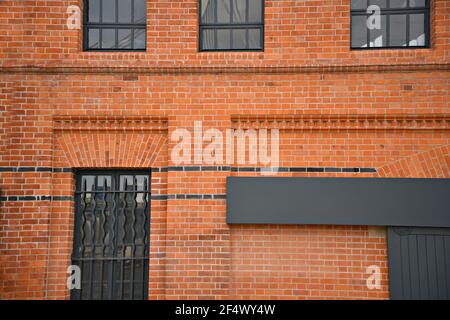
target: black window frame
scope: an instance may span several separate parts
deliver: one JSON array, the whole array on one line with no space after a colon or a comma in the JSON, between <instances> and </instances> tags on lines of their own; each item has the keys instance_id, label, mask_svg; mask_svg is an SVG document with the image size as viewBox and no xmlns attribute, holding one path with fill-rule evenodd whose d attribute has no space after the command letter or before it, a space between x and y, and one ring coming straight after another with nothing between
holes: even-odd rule
<instances>
[{"instance_id":1,"label":"black window frame","mask_svg":"<svg viewBox=\"0 0 450 320\"><path fill-rule=\"evenodd\" d=\"M386 0L387 8L381 8L381 15L389 16L394 15L406 15L406 32L407 46L388 46L390 39L389 19L386 19L386 46L376 47L370 47L370 31L366 29L367 37L367 47L353 47L352 43L353 20L353 16L365 16L367 17L371 15L367 13L367 9L350 9L350 50L378 50L401 49L425 49L430 48L430 36L431 38L430 29L431 31L430 23L431 25L430 14L431 8L430 4L431 0L425 0L425 7L410 7L410 0L408 0L406 8L390 8L390 0ZM409 46L409 40L410 22L409 15L412 14L424 14L424 23L425 43L421 46ZM371 1L367 0L367 6L371 6Z\"/></svg>"},{"instance_id":2,"label":"black window frame","mask_svg":"<svg viewBox=\"0 0 450 320\"><path fill-rule=\"evenodd\" d=\"M264 52L265 22L265 0L261 0L261 23L227 23L223 24L215 23L210 23L202 24L202 0L198 0L198 21L199 25L198 32L199 32L198 39L198 50L201 52ZM204 49L202 48L203 30L208 29L246 29L248 33L248 29L256 29L256 28L260 29L260 38L261 48L251 48L239 49L229 48L221 49L223 48ZM247 0L246 13L246 17L248 17L249 11L249 6ZM217 7L215 14L217 18ZM231 21L232 19L232 13L231 15ZM229 2L232 4L232 1ZM247 46L248 48L248 41Z\"/></svg>"},{"instance_id":3,"label":"black window frame","mask_svg":"<svg viewBox=\"0 0 450 320\"><path fill-rule=\"evenodd\" d=\"M82 280L83 278L83 263L89 263L90 272L89 294L88 300L99 299L93 297L93 283L98 281L92 277L93 262L101 262L102 266L102 271L101 282L105 281L111 284L111 279L115 284L117 280L113 278L114 267L107 280L103 276L105 262L109 261L113 263L117 262L121 262L121 284L115 290L119 292L121 298L117 299L110 296L110 300L121 300L126 299L124 296L124 262L131 262L134 276L134 262L139 260L143 262L142 287L142 296L135 300L147 300L149 293L150 251L151 241L150 237L151 217L151 180L152 176L151 169L111 169L76 169L74 173L75 183L75 190L73 234L73 242L71 258L72 264L80 267ZM120 254L117 243L114 243L114 253L107 256L95 257L93 252L88 258L76 252L76 248L83 247L83 240L78 231L82 226L81 212L82 208L83 196L88 193L95 195L101 193L105 194L109 193L114 195L114 199L115 207L111 210L124 213L124 207L120 208L119 198L121 193L125 196L130 193L135 197L137 193L147 194L144 210L145 218L144 251L144 255L134 255L130 257L126 256L124 251ZM95 183L96 185L98 176L110 176L112 182L110 191L94 190L88 191L83 188L82 181L83 176L95 176ZM147 177L147 186L140 191L136 189L129 191L127 183L124 191L120 187L120 176L136 176L138 175ZM71 300L84 300L82 294L82 290L85 290L82 284L81 290L77 289L70 290L70 296ZM132 295L131 300L135 299L134 282L134 277L130 283ZM110 295L115 294L113 285L110 290ZM122 250L129 244L122 242ZM119 222L117 215L114 219L117 226ZM103 287L101 291L101 299L104 299ZM119 234L115 226L116 232L115 238ZM135 179L131 186L135 186ZM119 188L113 189L114 185ZM137 210L135 206L132 210ZM126 240L124 236L122 240Z\"/></svg>"},{"instance_id":4,"label":"black window frame","mask_svg":"<svg viewBox=\"0 0 450 320\"><path fill-rule=\"evenodd\" d=\"M100 19L100 23L89 23L89 0L83 0L83 51L90 52L146 52L147 48L147 13L145 23L101 23L102 15L102 5L103 1L100 1L100 14L99 12ZM118 29L131 29L132 44L132 48L89 48L89 28L98 29L115 29L115 43L118 44ZM143 29L145 32L145 48L133 48L134 36L134 29ZM134 21L134 1L132 1L131 16L131 21ZM116 20L118 20L118 1L116 0L115 3ZM101 46L102 40L102 34L100 31L99 36L99 46Z\"/></svg>"}]
</instances>

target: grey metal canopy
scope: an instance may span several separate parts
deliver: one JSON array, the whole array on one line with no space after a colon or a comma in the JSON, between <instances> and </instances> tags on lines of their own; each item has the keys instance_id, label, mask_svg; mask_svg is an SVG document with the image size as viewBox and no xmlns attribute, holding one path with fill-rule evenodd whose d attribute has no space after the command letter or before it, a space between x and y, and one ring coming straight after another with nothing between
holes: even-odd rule
<instances>
[{"instance_id":1,"label":"grey metal canopy","mask_svg":"<svg viewBox=\"0 0 450 320\"><path fill-rule=\"evenodd\" d=\"M283 177L227 177L227 223L232 224L314 224L347 225L401 226L424 227L450 227L450 179L410 179L406 178L396 179L372 178L317 178Z\"/></svg>"}]
</instances>

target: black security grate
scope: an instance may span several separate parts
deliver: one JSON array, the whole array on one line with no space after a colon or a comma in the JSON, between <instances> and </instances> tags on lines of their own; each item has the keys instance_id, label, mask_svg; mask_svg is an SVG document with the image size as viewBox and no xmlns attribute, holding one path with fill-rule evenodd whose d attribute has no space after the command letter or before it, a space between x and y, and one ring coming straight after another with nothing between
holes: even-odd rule
<instances>
[{"instance_id":1,"label":"black security grate","mask_svg":"<svg viewBox=\"0 0 450 320\"><path fill-rule=\"evenodd\" d=\"M71 293L72 299L85 300L112 299L116 300L129 299L146 299L148 288L150 209L150 193L149 188L150 174L139 172L118 171L112 172L84 172L77 173L77 187L75 195L76 206L74 244L72 259L72 264L81 267L81 290L74 289Z\"/></svg>"}]
</instances>

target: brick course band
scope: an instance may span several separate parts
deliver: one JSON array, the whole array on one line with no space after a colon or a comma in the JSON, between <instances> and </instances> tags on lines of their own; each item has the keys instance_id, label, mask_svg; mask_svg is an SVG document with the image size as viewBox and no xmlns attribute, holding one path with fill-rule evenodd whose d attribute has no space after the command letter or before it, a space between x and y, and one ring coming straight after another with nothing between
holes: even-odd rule
<instances>
[{"instance_id":1,"label":"brick course band","mask_svg":"<svg viewBox=\"0 0 450 320\"><path fill-rule=\"evenodd\" d=\"M62 173L60 172L67 173L72 173L74 169L70 168L61 168L41 167L0 167L0 172L45 172Z\"/></svg>"},{"instance_id":2,"label":"brick course band","mask_svg":"<svg viewBox=\"0 0 450 320\"><path fill-rule=\"evenodd\" d=\"M66 66L46 66L42 67L34 66L18 66L8 67L4 66L0 67L0 74L103 74L140 74L144 75L148 74L152 75L167 74L199 74L210 73L215 74L219 73L226 74L257 73L278 73L282 74L301 73L350 73L373 72L390 72L394 71L401 72L424 71L450 70L450 64L446 63L422 63L418 64L399 64L381 65L377 64L367 65L317 65L295 66L297 65L285 66L268 65L264 66L245 66L235 67L229 66L225 67L219 66L186 66L182 65L175 67L149 67L145 66L137 67L132 66L124 67L110 67L94 66L90 67Z\"/></svg>"},{"instance_id":3,"label":"brick course band","mask_svg":"<svg viewBox=\"0 0 450 320\"><path fill-rule=\"evenodd\" d=\"M222 200L226 199L226 194L172 194L168 195L151 195L151 200L154 201L179 200ZM0 201L7 202L13 202L36 201L74 201L74 197L68 196L56 196L40 195L35 196L1 196Z\"/></svg>"},{"instance_id":4,"label":"brick course band","mask_svg":"<svg viewBox=\"0 0 450 320\"><path fill-rule=\"evenodd\" d=\"M170 172L259 172L264 171L265 168L261 167L241 167L219 166L173 166L169 167L151 168L151 173ZM277 167L278 172L314 172L337 173L376 173L378 169L369 167ZM0 172L38 172L69 173L73 173L75 169L69 168L32 167L0 167Z\"/></svg>"},{"instance_id":5,"label":"brick course band","mask_svg":"<svg viewBox=\"0 0 450 320\"><path fill-rule=\"evenodd\" d=\"M450 130L450 114L414 114L370 115L351 115L338 114L334 115L305 115L281 116L259 115L251 116L239 115L231 117L233 128L243 130L269 128L283 130L339 130L355 130L359 131L372 130L434 130L432 131L442 130L446 131Z\"/></svg>"}]
</instances>

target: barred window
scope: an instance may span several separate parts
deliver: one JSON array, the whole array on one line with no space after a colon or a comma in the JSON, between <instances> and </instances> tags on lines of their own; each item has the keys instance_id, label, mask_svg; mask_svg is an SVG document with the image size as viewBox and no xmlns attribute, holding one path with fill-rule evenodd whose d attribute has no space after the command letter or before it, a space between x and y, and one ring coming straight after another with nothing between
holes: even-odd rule
<instances>
[{"instance_id":1,"label":"barred window","mask_svg":"<svg viewBox=\"0 0 450 320\"><path fill-rule=\"evenodd\" d=\"M75 200L75 222L72 259L72 265L79 267L81 288L71 289L71 298L75 300L145 300L148 296L150 237L150 172L104 170L100 171L82 170L77 173Z\"/></svg>"},{"instance_id":2,"label":"barred window","mask_svg":"<svg viewBox=\"0 0 450 320\"><path fill-rule=\"evenodd\" d=\"M201 51L229 51L236 50L255 51L263 49L264 29L264 0L200 0L200 20L199 47Z\"/></svg>"},{"instance_id":3,"label":"barred window","mask_svg":"<svg viewBox=\"0 0 450 320\"><path fill-rule=\"evenodd\" d=\"M351 0L351 49L399 48L420 48L429 47L429 17L430 11L429 4L430 0Z\"/></svg>"},{"instance_id":4,"label":"barred window","mask_svg":"<svg viewBox=\"0 0 450 320\"><path fill-rule=\"evenodd\" d=\"M84 51L142 51L146 49L146 0L84 0Z\"/></svg>"}]
</instances>

